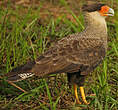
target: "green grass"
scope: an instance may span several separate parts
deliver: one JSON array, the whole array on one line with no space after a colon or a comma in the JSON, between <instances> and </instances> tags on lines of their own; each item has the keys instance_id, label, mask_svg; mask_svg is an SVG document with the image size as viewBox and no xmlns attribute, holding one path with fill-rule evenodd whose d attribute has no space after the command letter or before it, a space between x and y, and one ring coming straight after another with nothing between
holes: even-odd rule
<instances>
[{"instance_id":1,"label":"green grass","mask_svg":"<svg viewBox=\"0 0 118 110\"><path fill-rule=\"evenodd\" d=\"M39 21L41 19L40 14L40 10L41 6L35 10L30 7L25 13L17 14L22 10L23 12L23 7L18 7L14 11L10 6L6 9L0 7L0 73L1 75L6 73L18 66L24 64L29 60L34 60L42 53L46 50L52 45L54 45L52 42L60 39L65 36L69 35L69 34L82 31L84 27L83 17L81 13L77 16L69 9L68 9L73 18L77 22L73 22L67 19L66 15L60 16L55 19L52 16L46 25L40 24ZM0 80L0 108L5 109L18 109L16 110L27 109L37 110L41 109L46 110L52 109L50 110L55 110L63 105L63 99L67 100L67 96L69 98L68 102L71 106L71 102L75 102L71 98L73 95L73 91L67 87L67 82L66 78L63 74L61 75L55 75L50 78L43 79L35 78L35 77L27 79L27 80L16 83L19 86L29 92L23 93L16 88L10 85L3 79ZM99 66L90 77L91 81L89 83L89 77L86 81L85 88L87 94L92 93L96 94L96 96L88 96L87 99L90 103L89 108L82 104L82 107L88 109L93 110L91 109L98 110L117 110L118 108L118 50L118 24L117 20L118 16L118 10L115 10L115 16L108 19L108 32L109 36L108 40L109 40L107 56L102 65ZM68 6L67 5L64 0L61 0L60 4ZM113 0L109 1L113 3Z\"/></svg>"}]
</instances>

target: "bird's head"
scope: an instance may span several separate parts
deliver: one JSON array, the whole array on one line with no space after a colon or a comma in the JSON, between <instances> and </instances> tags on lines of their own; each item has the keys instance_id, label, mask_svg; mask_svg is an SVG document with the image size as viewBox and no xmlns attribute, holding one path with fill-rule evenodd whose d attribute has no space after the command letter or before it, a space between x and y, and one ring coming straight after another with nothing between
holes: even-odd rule
<instances>
[{"instance_id":1,"label":"bird's head","mask_svg":"<svg viewBox=\"0 0 118 110\"><path fill-rule=\"evenodd\" d=\"M99 12L101 15L102 16L114 16L114 10L108 6L106 5L105 5L101 7L99 11Z\"/></svg>"},{"instance_id":2,"label":"bird's head","mask_svg":"<svg viewBox=\"0 0 118 110\"><path fill-rule=\"evenodd\" d=\"M108 16L114 16L114 10L105 4L99 3L93 3L95 4L84 5L82 8L83 11L86 12L90 13L94 12L98 12L100 15L105 17Z\"/></svg>"},{"instance_id":3,"label":"bird's head","mask_svg":"<svg viewBox=\"0 0 118 110\"><path fill-rule=\"evenodd\" d=\"M114 16L114 10L105 4L99 3L96 3L92 4L84 5L82 8L83 12L85 12L84 16L86 25L94 27L99 27L97 26L101 27L100 26L106 27L106 23L105 18L108 16Z\"/></svg>"}]
</instances>

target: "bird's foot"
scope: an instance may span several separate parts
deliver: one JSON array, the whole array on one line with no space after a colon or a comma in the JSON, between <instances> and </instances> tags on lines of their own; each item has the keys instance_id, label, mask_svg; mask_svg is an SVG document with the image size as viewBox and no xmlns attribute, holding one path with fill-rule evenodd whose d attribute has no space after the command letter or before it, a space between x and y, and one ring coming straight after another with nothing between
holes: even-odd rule
<instances>
[{"instance_id":1,"label":"bird's foot","mask_svg":"<svg viewBox=\"0 0 118 110\"><path fill-rule=\"evenodd\" d=\"M82 102L83 100L84 104L88 105L89 104L86 100L85 93L84 92L84 88L82 87L80 87L80 91L82 98ZM74 84L74 90L76 101L77 104L81 104L81 103L78 96L77 91L77 86L78 85Z\"/></svg>"},{"instance_id":2,"label":"bird's foot","mask_svg":"<svg viewBox=\"0 0 118 110\"><path fill-rule=\"evenodd\" d=\"M80 91L81 93L82 99L85 105L86 103L86 105L91 104L87 102L86 99L84 91L84 88L82 87L80 87Z\"/></svg>"},{"instance_id":3,"label":"bird's foot","mask_svg":"<svg viewBox=\"0 0 118 110\"><path fill-rule=\"evenodd\" d=\"M85 100L87 99L83 99L84 104L89 105L90 103Z\"/></svg>"},{"instance_id":4,"label":"bird's foot","mask_svg":"<svg viewBox=\"0 0 118 110\"><path fill-rule=\"evenodd\" d=\"M81 104L81 103L78 96L77 91L77 86L78 85L74 84L74 91L76 100L76 104Z\"/></svg>"}]
</instances>

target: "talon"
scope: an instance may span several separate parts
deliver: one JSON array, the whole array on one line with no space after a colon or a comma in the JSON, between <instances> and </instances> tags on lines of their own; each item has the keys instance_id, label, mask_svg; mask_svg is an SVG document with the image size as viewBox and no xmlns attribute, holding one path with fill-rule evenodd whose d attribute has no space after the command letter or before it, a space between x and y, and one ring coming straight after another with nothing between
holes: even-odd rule
<instances>
[{"instance_id":1,"label":"talon","mask_svg":"<svg viewBox=\"0 0 118 110\"><path fill-rule=\"evenodd\" d=\"M87 105L91 103L89 103L87 102L86 99L84 91L84 88L82 87L80 87L80 90L83 102Z\"/></svg>"},{"instance_id":2,"label":"talon","mask_svg":"<svg viewBox=\"0 0 118 110\"><path fill-rule=\"evenodd\" d=\"M76 101L77 104L81 104L81 103L78 96L77 91L77 86L78 85L74 84L74 90Z\"/></svg>"}]
</instances>

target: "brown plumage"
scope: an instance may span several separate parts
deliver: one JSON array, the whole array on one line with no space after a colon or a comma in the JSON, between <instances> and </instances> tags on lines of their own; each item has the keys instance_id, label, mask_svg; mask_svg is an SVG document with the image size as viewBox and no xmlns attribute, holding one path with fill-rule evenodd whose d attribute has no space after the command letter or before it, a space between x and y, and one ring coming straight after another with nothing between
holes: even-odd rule
<instances>
[{"instance_id":1,"label":"brown plumage","mask_svg":"<svg viewBox=\"0 0 118 110\"><path fill-rule=\"evenodd\" d=\"M50 74L65 73L67 73L69 82L82 86L84 82L85 76L89 74L91 72L101 63L105 56L107 48L107 28L105 20L105 15L101 15L102 12L102 14L114 14L112 9L112 13L104 12L104 10L101 12L102 9L101 7L105 6L107 5L101 3L97 4L87 5L83 6L83 9L85 21L85 28L83 32L70 35L60 40L52 47L38 58L35 62L29 62L26 64L13 70L9 73L8 74L8 80L14 81L18 81L26 78L31 76L35 74L36 76L43 77Z\"/></svg>"}]
</instances>

